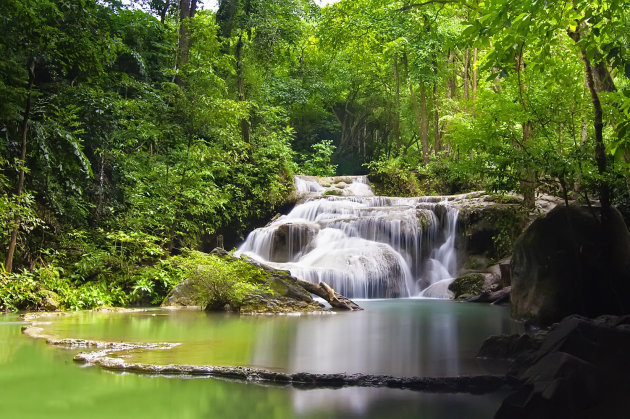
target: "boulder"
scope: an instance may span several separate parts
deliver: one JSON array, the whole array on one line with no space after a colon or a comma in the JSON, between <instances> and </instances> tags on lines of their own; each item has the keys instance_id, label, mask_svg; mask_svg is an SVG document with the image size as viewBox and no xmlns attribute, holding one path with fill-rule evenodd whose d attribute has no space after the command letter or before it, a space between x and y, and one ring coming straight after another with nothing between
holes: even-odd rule
<instances>
[{"instance_id":1,"label":"boulder","mask_svg":"<svg viewBox=\"0 0 630 419\"><path fill-rule=\"evenodd\" d=\"M312 223L286 223L278 226L273 234L272 239L270 257L272 262L289 262L306 247L317 234L319 230L319 225Z\"/></svg>"},{"instance_id":2,"label":"boulder","mask_svg":"<svg viewBox=\"0 0 630 419\"><path fill-rule=\"evenodd\" d=\"M40 306L39 308L48 311L55 311L59 310L60 306L60 298L58 294L52 291L48 290L42 290L41 292L43 295L41 299Z\"/></svg>"},{"instance_id":3,"label":"boulder","mask_svg":"<svg viewBox=\"0 0 630 419\"><path fill-rule=\"evenodd\" d=\"M447 288L454 293L454 299L464 299L481 294L484 291L483 287L486 277L483 273L472 273L456 278Z\"/></svg>"},{"instance_id":4,"label":"boulder","mask_svg":"<svg viewBox=\"0 0 630 419\"><path fill-rule=\"evenodd\" d=\"M222 249L216 248L211 254L220 258L227 263L238 263L251 265L250 270L253 268L258 279L254 282L249 282L250 286L238 280L214 282L211 277L216 272L199 267L190 277L179 284L172 290L164 301L162 306L203 306L207 310L235 311L242 313L278 313L320 311L324 309L323 305L313 300L309 288L304 287L303 281L291 276L290 271L278 270L246 257L238 259ZM357 305L346 299L346 306L335 305L335 307L349 310L360 309ZM202 301L209 292L213 297L212 304ZM346 298L330 290L338 300ZM243 289L247 290L242 296ZM350 307L350 303L357 307Z\"/></svg>"},{"instance_id":5,"label":"boulder","mask_svg":"<svg viewBox=\"0 0 630 419\"><path fill-rule=\"evenodd\" d=\"M539 325L549 325L572 313L594 316L607 313L616 314L627 312L630 306L630 235L621 215L615 209L608 215L604 224L588 209L575 207L557 207L544 217L537 220L521 235L515 244L510 273L512 286L511 307L513 317L530 320Z\"/></svg>"},{"instance_id":6,"label":"boulder","mask_svg":"<svg viewBox=\"0 0 630 419\"><path fill-rule=\"evenodd\" d=\"M529 215L522 210L520 205L512 203L490 202L491 196L470 200L476 204L466 203L459 212L457 229L459 233L456 242L456 247L463 262L463 268L476 269L484 268L489 265L491 260L498 260L509 255L513 242L529 222Z\"/></svg>"},{"instance_id":7,"label":"boulder","mask_svg":"<svg viewBox=\"0 0 630 419\"><path fill-rule=\"evenodd\" d=\"M499 419L506 418L625 418L630 416L630 412L627 403L627 396L630 392L630 364L627 357L630 352L630 317L603 316L593 320L577 316L569 316L551 330L534 351L526 348L525 356L518 357L509 374L522 383L521 387L505 399L495 417ZM509 339L516 344L521 339L525 346L529 345L526 338Z\"/></svg>"},{"instance_id":8,"label":"boulder","mask_svg":"<svg viewBox=\"0 0 630 419\"><path fill-rule=\"evenodd\" d=\"M539 334L531 336L527 334L514 334L512 335L505 335L491 336L484 341L477 355L478 358L487 359L512 360L525 354L529 354L540 348L544 334Z\"/></svg>"}]
</instances>

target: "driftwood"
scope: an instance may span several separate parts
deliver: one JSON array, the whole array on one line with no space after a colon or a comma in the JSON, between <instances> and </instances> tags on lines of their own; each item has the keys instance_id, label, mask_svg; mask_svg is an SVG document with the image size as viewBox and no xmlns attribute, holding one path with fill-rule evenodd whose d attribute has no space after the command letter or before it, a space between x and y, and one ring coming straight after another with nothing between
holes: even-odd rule
<instances>
[{"instance_id":1,"label":"driftwood","mask_svg":"<svg viewBox=\"0 0 630 419\"><path fill-rule=\"evenodd\" d=\"M362 310L362 308L351 300L335 291L334 289L324 282L316 284L296 278L296 283L309 292L322 298L329 303L332 307L344 310L356 311L357 310Z\"/></svg>"},{"instance_id":2,"label":"driftwood","mask_svg":"<svg viewBox=\"0 0 630 419\"><path fill-rule=\"evenodd\" d=\"M486 303L499 304L509 302L510 295L511 291L511 286L509 286L494 292L485 292L479 295L466 300L467 302Z\"/></svg>"}]
</instances>

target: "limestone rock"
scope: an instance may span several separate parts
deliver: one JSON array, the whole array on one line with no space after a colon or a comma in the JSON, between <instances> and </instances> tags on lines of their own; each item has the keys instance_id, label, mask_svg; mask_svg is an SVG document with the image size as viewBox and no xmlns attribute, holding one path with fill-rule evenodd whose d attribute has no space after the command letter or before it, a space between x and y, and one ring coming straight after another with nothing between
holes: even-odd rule
<instances>
[{"instance_id":1,"label":"limestone rock","mask_svg":"<svg viewBox=\"0 0 630 419\"><path fill-rule=\"evenodd\" d=\"M454 299L459 299L473 296L481 294L483 291L483 286L486 279L485 275L482 273L471 273L457 278L449 285L448 289L454 293Z\"/></svg>"},{"instance_id":2,"label":"limestone rock","mask_svg":"<svg viewBox=\"0 0 630 419\"><path fill-rule=\"evenodd\" d=\"M573 207L557 207L546 216L535 221L521 236L515 245L511 268L511 279L512 283L511 306L513 317L530 319L540 325L547 325L558 321L567 315L575 313L591 316L608 313L612 314L626 312L630 309L630 236L621 215L614 209L610 215L606 232L596 217L586 209Z\"/></svg>"},{"instance_id":3,"label":"limestone rock","mask_svg":"<svg viewBox=\"0 0 630 419\"><path fill-rule=\"evenodd\" d=\"M271 251L270 253L272 262L288 262L306 247L316 235L319 230L319 225L312 223L286 223L278 226L272 237Z\"/></svg>"},{"instance_id":4,"label":"limestone rock","mask_svg":"<svg viewBox=\"0 0 630 419\"><path fill-rule=\"evenodd\" d=\"M313 300L310 293L288 271L278 270L245 257L237 260L223 249L215 249L211 254L226 259L227 263L236 261L240 263L248 263L259 270L264 283L243 295L241 299L234 298L218 299L219 303L212 305L206 305L208 301L200 301L200 286L226 287L213 291L217 293L223 293L227 296L234 296L238 291L229 287L233 286L238 287L238 280L231 284L222 283L216 285L211 281L204 281L202 276L212 274L207 272L200 272L176 286L163 302L162 306L204 306L208 310L215 310L234 311L244 313L280 313L318 311L324 310L324 306Z\"/></svg>"},{"instance_id":5,"label":"limestone rock","mask_svg":"<svg viewBox=\"0 0 630 419\"><path fill-rule=\"evenodd\" d=\"M42 290L42 293L44 293L44 297L41 300L41 306L40 308L46 311L55 311L59 310L60 304L60 299L59 295L52 291L48 290Z\"/></svg>"}]
</instances>

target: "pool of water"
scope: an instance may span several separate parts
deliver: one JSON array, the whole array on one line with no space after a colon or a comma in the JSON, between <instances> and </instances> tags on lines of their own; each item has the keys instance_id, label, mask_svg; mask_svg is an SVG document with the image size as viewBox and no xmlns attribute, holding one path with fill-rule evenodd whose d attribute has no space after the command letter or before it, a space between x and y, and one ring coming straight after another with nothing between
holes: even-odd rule
<instances>
[{"instance_id":1,"label":"pool of water","mask_svg":"<svg viewBox=\"0 0 630 419\"><path fill-rule=\"evenodd\" d=\"M241 316L189 311L156 310L132 313L79 313L43 320L46 333L61 337L138 342L178 342L182 344L170 350L133 352L133 361L159 364L240 365L292 372L300 371L322 373L357 372L403 376L450 376L500 372L501 365L475 360L474 356L484 338L492 334L517 332L520 326L510 320L504 307L426 300L361 301L366 310L362 312L299 316ZM19 317L6 314L0 318L0 407L4 417L176 417L180 418L273 417L401 417L445 418L456 417L483 418L492 416L504 394L500 393L479 396L466 394L437 394L381 388L301 389L211 379L187 379L111 373L92 367L82 367L72 361L73 351L48 346L41 340L31 339L21 335Z\"/></svg>"}]
</instances>

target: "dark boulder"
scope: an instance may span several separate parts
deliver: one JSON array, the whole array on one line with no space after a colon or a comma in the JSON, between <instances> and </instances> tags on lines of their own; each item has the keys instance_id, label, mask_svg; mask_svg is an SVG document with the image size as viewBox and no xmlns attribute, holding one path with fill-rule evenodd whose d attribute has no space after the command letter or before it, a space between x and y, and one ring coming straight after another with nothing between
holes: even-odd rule
<instances>
[{"instance_id":1,"label":"dark boulder","mask_svg":"<svg viewBox=\"0 0 630 419\"><path fill-rule=\"evenodd\" d=\"M510 375L523 384L520 388L505 399L495 417L500 419L505 418L626 418L630 416L630 410L627 406L627 396L630 392L630 364L627 357L630 352L630 316L621 317L605 316L592 320L578 316L569 316L551 330L535 351L523 352L524 356L519 356L511 369ZM518 337L513 343L518 342Z\"/></svg>"},{"instance_id":2,"label":"dark boulder","mask_svg":"<svg viewBox=\"0 0 630 419\"><path fill-rule=\"evenodd\" d=\"M627 312L630 307L630 236L622 217L616 210L612 210L603 224L590 210L576 207L558 207L536 221L520 236L515 245L511 266L511 305L513 317L529 319L538 325L548 325L561 319L567 315L575 313L593 317L602 314L618 314Z\"/></svg>"},{"instance_id":3,"label":"dark boulder","mask_svg":"<svg viewBox=\"0 0 630 419\"><path fill-rule=\"evenodd\" d=\"M491 336L484 341L477 355L478 358L487 359L513 360L525 354L529 354L539 349L542 343L544 334L531 335L525 334L514 334L512 335L505 335Z\"/></svg>"}]
</instances>

